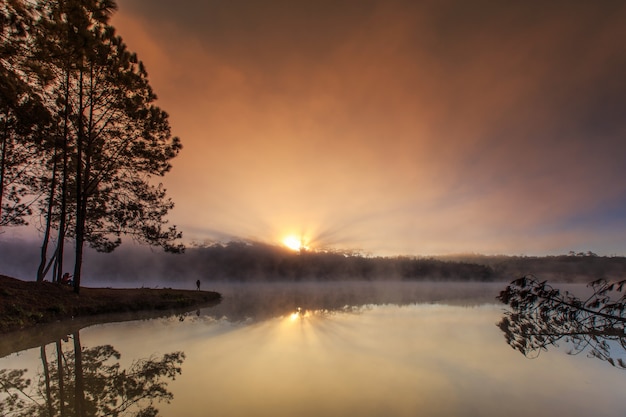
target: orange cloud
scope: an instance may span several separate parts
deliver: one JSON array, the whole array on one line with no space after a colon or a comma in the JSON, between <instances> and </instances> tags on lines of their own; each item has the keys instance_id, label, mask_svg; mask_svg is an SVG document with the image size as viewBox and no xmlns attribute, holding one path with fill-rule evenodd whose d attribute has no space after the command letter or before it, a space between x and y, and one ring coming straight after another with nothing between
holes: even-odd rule
<instances>
[{"instance_id":1,"label":"orange cloud","mask_svg":"<svg viewBox=\"0 0 626 417\"><path fill-rule=\"evenodd\" d=\"M583 2L544 5L478 3L469 8L465 2L316 2L304 4L188 2L184 8L166 1L129 1L122 3L113 23L129 45L146 63L161 106L170 113L174 132L183 139L184 149L166 183L177 206L171 219L195 238L217 233L279 242L288 230L309 230L330 245L358 247L373 253L434 253L468 251L523 253L560 251L593 242L592 251L624 251L615 240L605 244L593 228L572 226L571 219L603 212L604 207L622 204L626 212L626 187L615 180L626 173L623 164L626 124L617 108L626 104L624 44L626 7L610 9ZM596 224L615 221L614 227L624 227L625 218L598 218Z\"/></svg>"}]
</instances>

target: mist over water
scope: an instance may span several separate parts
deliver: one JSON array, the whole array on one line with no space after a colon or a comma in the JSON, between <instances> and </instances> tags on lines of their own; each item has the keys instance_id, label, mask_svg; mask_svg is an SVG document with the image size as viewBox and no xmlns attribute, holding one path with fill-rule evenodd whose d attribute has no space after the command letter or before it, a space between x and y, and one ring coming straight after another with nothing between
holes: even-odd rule
<instances>
[{"instance_id":1,"label":"mist over water","mask_svg":"<svg viewBox=\"0 0 626 417\"><path fill-rule=\"evenodd\" d=\"M202 311L203 313L218 317L224 317L234 321L249 319L258 320L288 315L298 311L348 311L370 305L407 305L417 303L435 303L466 306L497 303L496 296L503 287L503 283L494 283L475 285L471 283L422 283L400 282L340 282L318 283L314 282L294 283L277 282L273 283L234 283L217 282L208 284L208 289L222 293L223 301L218 305Z\"/></svg>"}]
</instances>

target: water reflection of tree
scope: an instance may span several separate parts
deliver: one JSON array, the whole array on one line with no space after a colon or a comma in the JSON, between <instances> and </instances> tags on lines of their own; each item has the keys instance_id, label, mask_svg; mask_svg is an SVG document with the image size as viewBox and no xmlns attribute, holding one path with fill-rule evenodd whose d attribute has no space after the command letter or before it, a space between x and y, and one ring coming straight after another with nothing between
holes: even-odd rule
<instances>
[{"instance_id":1,"label":"water reflection of tree","mask_svg":"<svg viewBox=\"0 0 626 417\"><path fill-rule=\"evenodd\" d=\"M81 348L79 334L72 335L73 345L71 349L64 349L60 340L56 344L56 356L51 362L44 345L41 349L42 370L37 376L39 381L34 386L27 377L27 370L0 370L0 415L16 417L35 416L47 417L60 416L109 416L116 417L127 416L148 417L157 415L158 411L154 406L155 402L164 401L168 402L174 397L167 389L168 380L172 380L180 373L184 356L183 352L173 352L159 357L153 356L133 361L128 368L122 369L119 362L121 356L110 344L91 348Z\"/></svg>"},{"instance_id":2,"label":"water reflection of tree","mask_svg":"<svg viewBox=\"0 0 626 417\"><path fill-rule=\"evenodd\" d=\"M497 326L504 332L508 344L528 357L534 357L550 346L557 346L560 340L571 345L570 354L576 354L586 351L588 355L605 361L619 368L626 369L626 360L615 357L615 352L611 352L611 347L618 348L623 354L626 350L626 296L625 292L626 280L614 283L610 283L604 280L598 280L588 284L593 293L586 299L577 298L567 291L563 293L544 282L539 282L531 276L525 276L514 281L498 296L499 300L510 306L511 310L507 312Z\"/></svg>"}]
</instances>

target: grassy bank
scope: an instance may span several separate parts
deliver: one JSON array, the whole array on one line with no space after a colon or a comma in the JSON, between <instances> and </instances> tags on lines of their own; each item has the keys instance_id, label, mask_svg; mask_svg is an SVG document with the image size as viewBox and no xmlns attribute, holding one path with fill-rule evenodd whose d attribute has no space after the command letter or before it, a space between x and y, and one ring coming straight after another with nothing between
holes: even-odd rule
<instances>
[{"instance_id":1,"label":"grassy bank","mask_svg":"<svg viewBox=\"0 0 626 417\"><path fill-rule=\"evenodd\" d=\"M93 288L83 287L79 296L68 286L46 282L39 283L20 280L0 275L0 334L6 333L35 326L39 324L56 322L69 319L93 316L104 314L146 311L160 311L194 307L218 301L221 295L215 292L172 289L152 289L146 288L130 289Z\"/></svg>"}]
</instances>

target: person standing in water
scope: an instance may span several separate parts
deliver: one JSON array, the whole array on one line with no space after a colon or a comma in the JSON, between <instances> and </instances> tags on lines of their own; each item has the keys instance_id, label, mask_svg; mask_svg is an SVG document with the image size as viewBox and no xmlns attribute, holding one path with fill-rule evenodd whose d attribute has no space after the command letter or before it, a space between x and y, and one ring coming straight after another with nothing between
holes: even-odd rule
<instances>
[{"instance_id":1,"label":"person standing in water","mask_svg":"<svg viewBox=\"0 0 626 417\"><path fill-rule=\"evenodd\" d=\"M200 285L201 283L199 279L196 281L197 290L199 291L200 289Z\"/></svg>"}]
</instances>

